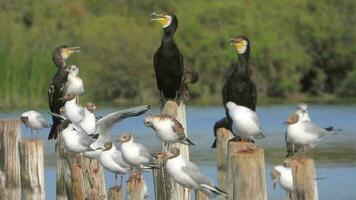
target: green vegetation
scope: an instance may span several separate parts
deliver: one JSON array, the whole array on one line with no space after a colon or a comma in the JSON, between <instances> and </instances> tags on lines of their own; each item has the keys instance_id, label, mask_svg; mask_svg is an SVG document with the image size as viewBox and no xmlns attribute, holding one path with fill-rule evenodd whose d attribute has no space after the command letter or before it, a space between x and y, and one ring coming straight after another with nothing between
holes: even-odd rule
<instances>
[{"instance_id":1,"label":"green vegetation","mask_svg":"<svg viewBox=\"0 0 356 200\"><path fill-rule=\"evenodd\" d=\"M46 106L48 85L56 70L51 59L52 50L59 44L80 45L83 51L71 57L67 64L77 64L81 70L81 77L85 81L86 91L83 101L90 100L101 105L116 105L131 104L140 102L157 103L158 96L154 75L152 57L160 42L162 32L160 26L150 22L149 12L172 11L179 17L179 28L176 34L176 41L185 58L185 63L200 73L200 81L195 85L191 86L192 102L202 105L220 102L220 93L224 78L225 72L236 57L235 51L229 44L229 37L242 34L249 37L252 45L251 60L251 72L258 88L258 102L268 102L272 99L291 100L325 99L335 101L342 97L356 97L356 91L356 28L355 24L356 2L351 0L338 1L326 0L309 0L291 1L284 0L262 1L201 0L191 1L169 0L162 1L150 0L116 0L44 1L40 0L18 1L3 0L0 4L0 107L11 108L29 106L33 107Z\"/></svg>"}]
</instances>

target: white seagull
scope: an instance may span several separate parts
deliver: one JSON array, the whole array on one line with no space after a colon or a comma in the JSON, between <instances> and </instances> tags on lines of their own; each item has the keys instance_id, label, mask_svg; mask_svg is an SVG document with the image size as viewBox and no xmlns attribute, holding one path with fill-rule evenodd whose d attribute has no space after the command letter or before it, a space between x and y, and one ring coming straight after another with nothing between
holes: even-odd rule
<instances>
[{"instance_id":1,"label":"white seagull","mask_svg":"<svg viewBox=\"0 0 356 200\"><path fill-rule=\"evenodd\" d=\"M116 145L111 142L108 142L104 144L104 148L98 148L99 151L101 151L98 157L98 159L105 169L109 170L110 171L115 174L115 187L117 184L117 174L121 174L120 186L121 188L123 174L127 174L130 170L130 165L123 160L121 151L116 146Z\"/></svg>"},{"instance_id":2,"label":"white seagull","mask_svg":"<svg viewBox=\"0 0 356 200\"><path fill-rule=\"evenodd\" d=\"M64 94L68 94L72 93L76 95L74 96L79 96L84 93L84 88L82 79L78 76L79 74L79 69L76 65L72 65L65 69L68 73L67 78L66 93Z\"/></svg>"},{"instance_id":3,"label":"white seagull","mask_svg":"<svg viewBox=\"0 0 356 200\"><path fill-rule=\"evenodd\" d=\"M302 145L302 150L305 151L305 149L304 148L308 146L312 148L314 147L321 141L332 134L341 130L334 129L333 127L325 128L327 129L321 128L319 127L312 122L310 121L302 121L302 117L300 113L294 113L283 123L287 125L287 129L288 139L292 142L299 145Z\"/></svg>"},{"instance_id":4,"label":"white seagull","mask_svg":"<svg viewBox=\"0 0 356 200\"><path fill-rule=\"evenodd\" d=\"M150 109L150 105L141 105L143 106L139 106L117 111L109 114L103 117L96 121L95 128L95 133L99 134L99 136L97 140L91 145L94 149L99 148L104 146L104 144L111 141L111 136L110 131L115 124L127 118L141 115ZM100 153L100 151L95 150L95 151L84 152L84 156L94 159L98 158L97 157Z\"/></svg>"},{"instance_id":5,"label":"white seagull","mask_svg":"<svg viewBox=\"0 0 356 200\"><path fill-rule=\"evenodd\" d=\"M64 106L63 113L64 117L74 124L77 124L83 119L84 115L84 108L80 105L76 103L75 95L74 93L71 93L67 94L59 99L66 101Z\"/></svg>"},{"instance_id":6,"label":"white seagull","mask_svg":"<svg viewBox=\"0 0 356 200\"><path fill-rule=\"evenodd\" d=\"M191 162L184 159L180 154L180 150L177 148L172 148L167 152L163 154L163 158L167 159L165 166L167 172L172 179L176 182L184 187L195 190L199 190L206 194L210 198L214 198L221 195L223 196L227 196L227 193L223 191L217 187L212 184L208 177L201 173L197 165Z\"/></svg>"},{"instance_id":7,"label":"white seagull","mask_svg":"<svg viewBox=\"0 0 356 200\"><path fill-rule=\"evenodd\" d=\"M26 126L27 127L31 129L31 134L33 130L37 131L37 134L41 128L50 128L50 126L45 119L39 112L32 110L22 113L22 114L20 118L21 120Z\"/></svg>"},{"instance_id":8,"label":"white seagull","mask_svg":"<svg viewBox=\"0 0 356 200\"><path fill-rule=\"evenodd\" d=\"M274 167L271 173L272 180L274 189L276 188L276 184L279 183L281 187L289 193L293 191L294 188L293 183L293 179L292 172L291 168L285 167L281 165L279 165Z\"/></svg>"},{"instance_id":9,"label":"white seagull","mask_svg":"<svg viewBox=\"0 0 356 200\"><path fill-rule=\"evenodd\" d=\"M84 107L84 116L80 122L79 123L80 126L89 134L95 134L96 128L96 118L94 112L97 110L97 106L94 104L90 102L88 103L86 103Z\"/></svg>"},{"instance_id":10,"label":"white seagull","mask_svg":"<svg viewBox=\"0 0 356 200\"><path fill-rule=\"evenodd\" d=\"M133 137L132 135L127 133L128 134L124 134L116 141L119 141L123 144L121 144L121 148L122 154L124 161L128 163L134 167L137 167L141 169L144 169L157 167L158 166L154 164L155 158L149 152L147 148L142 144L134 142Z\"/></svg>"},{"instance_id":11,"label":"white seagull","mask_svg":"<svg viewBox=\"0 0 356 200\"><path fill-rule=\"evenodd\" d=\"M228 110L228 113L233 122L232 125L232 130L236 138L240 137L244 140L253 139L260 139L264 137L266 137L265 136L262 131L259 119L257 113L250 109L246 107L238 105L232 102L227 102L226 106Z\"/></svg>"},{"instance_id":12,"label":"white seagull","mask_svg":"<svg viewBox=\"0 0 356 200\"><path fill-rule=\"evenodd\" d=\"M145 117L144 122L145 126L148 127L152 128L155 132L157 137L162 141L166 143L180 143L188 145L194 145L194 143L189 139L185 136L184 129L181 123L179 122L174 118L169 115L149 115Z\"/></svg>"}]
</instances>

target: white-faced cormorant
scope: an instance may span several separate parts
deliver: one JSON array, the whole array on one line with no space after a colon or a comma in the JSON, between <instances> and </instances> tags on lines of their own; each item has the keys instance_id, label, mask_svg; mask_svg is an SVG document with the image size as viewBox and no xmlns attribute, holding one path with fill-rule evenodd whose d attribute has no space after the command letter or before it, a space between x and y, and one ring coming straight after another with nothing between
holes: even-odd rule
<instances>
[{"instance_id":1,"label":"white-faced cormorant","mask_svg":"<svg viewBox=\"0 0 356 200\"><path fill-rule=\"evenodd\" d=\"M216 136L217 129L223 127L227 128L231 130L231 120L228 115L226 105L226 103L230 101L234 103L248 108L254 111L256 110L256 103L257 97L256 92L256 88L254 84L250 78L249 71L249 66L250 44L249 39L245 36L238 36L231 39L231 44L234 45L237 51L237 61L234 66L230 69L231 73L228 77L222 89L222 96L223 104L225 108L227 117L224 118L215 123L214 128L214 135ZM212 148L216 148L216 141L213 142Z\"/></svg>"},{"instance_id":2,"label":"white-faced cormorant","mask_svg":"<svg viewBox=\"0 0 356 200\"><path fill-rule=\"evenodd\" d=\"M59 110L63 106L65 102L59 99L64 96L66 82L68 73L65 69L66 69L65 62L68 57L75 52L79 52L79 47L69 47L65 45L62 45L54 49L53 56L53 61L56 67L57 67L57 71L52 80L52 82L49 86L48 97L49 108L52 113L60 114ZM60 123L60 119L56 117L52 117L53 122L51 130L49 134L48 139L56 139L58 134L57 128Z\"/></svg>"}]
</instances>

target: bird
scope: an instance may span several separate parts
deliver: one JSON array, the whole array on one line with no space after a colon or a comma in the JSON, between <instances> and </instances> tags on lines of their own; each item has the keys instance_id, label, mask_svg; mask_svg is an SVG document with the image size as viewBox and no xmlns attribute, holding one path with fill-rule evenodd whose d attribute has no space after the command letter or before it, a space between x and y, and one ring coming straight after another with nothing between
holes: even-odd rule
<instances>
[{"instance_id":1,"label":"bird","mask_svg":"<svg viewBox=\"0 0 356 200\"><path fill-rule=\"evenodd\" d=\"M322 128L319 127L312 122L310 121L304 121L303 122L301 113L293 113L292 115L288 117L287 121L283 123L287 125L287 136L289 141L301 146L302 152L304 156L305 152L305 148L310 147L310 148L314 148L317 144L329 136L337 132L341 131L341 129L335 129L334 127Z\"/></svg>"},{"instance_id":2,"label":"bird","mask_svg":"<svg viewBox=\"0 0 356 200\"><path fill-rule=\"evenodd\" d=\"M121 151L120 149L116 147L116 145L111 142L106 142L108 143L105 143L103 148L100 147L95 150L97 150L101 151L98 157L98 159L104 168L110 171L115 174L115 187L117 184L117 175L119 174L121 175L120 186L121 188L122 184L122 181L123 175L129 173L130 169L130 165L123 160Z\"/></svg>"},{"instance_id":3,"label":"bird","mask_svg":"<svg viewBox=\"0 0 356 200\"><path fill-rule=\"evenodd\" d=\"M286 150L286 156L284 157L288 157L295 154L297 152L298 152L301 147L300 145L297 145L290 141L290 140L288 137L287 131L285 131ZM296 113L300 114L302 121L311 121L311 119L308 112L308 105L305 103L301 103L297 105L297 108Z\"/></svg>"},{"instance_id":4,"label":"bird","mask_svg":"<svg viewBox=\"0 0 356 200\"><path fill-rule=\"evenodd\" d=\"M126 133L125 132L117 141L117 142L121 141L121 148L122 154L124 161L128 163L132 166L141 169L147 169L156 168L157 166L158 165L154 164L155 159L154 156L150 154L147 148L142 144L134 142L134 140L132 134Z\"/></svg>"},{"instance_id":5,"label":"bird","mask_svg":"<svg viewBox=\"0 0 356 200\"><path fill-rule=\"evenodd\" d=\"M260 139L265 137L265 135L263 134L259 119L257 113L250 109L244 106L238 105L237 105L233 102L227 102L226 107L228 110L228 116L231 118L232 122L232 130L235 137L238 137L246 141L249 139Z\"/></svg>"},{"instance_id":6,"label":"bird","mask_svg":"<svg viewBox=\"0 0 356 200\"><path fill-rule=\"evenodd\" d=\"M49 86L48 95L48 101L50 112L60 114L59 110L65 103L59 99L64 96L65 92L65 88L67 80L67 76L68 72L65 71L66 67L65 62L72 54L80 51L80 47L69 47L66 45L61 45L56 47L53 53L53 61L56 67L57 67L57 71L53 78ZM52 127L48 136L48 140L56 139L59 132L57 128L60 123L60 119L53 116L52 119Z\"/></svg>"},{"instance_id":7,"label":"bird","mask_svg":"<svg viewBox=\"0 0 356 200\"><path fill-rule=\"evenodd\" d=\"M281 187L289 193L293 191L294 190L293 181L292 171L291 168L285 167L281 165L276 165L278 166L273 167L271 174L273 185L274 190L276 188L276 184L279 183Z\"/></svg>"},{"instance_id":8,"label":"bird","mask_svg":"<svg viewBox=\"0 0 356 200\"><path fill-rule=\"evenodd\" d=\"M32 134L33 130L34 130L38 133L40 129L45 128L50 128L50 126L47 122L45 118L38 112L33 110L29 110L31 111L27 111L21 114L20 120L26 125L26 127L30 128Z\"/></svg>"},{"instance_id":9,"label":"bird","mask_svg":"<svg viewBox=\"0 0 356 200\"><path fill-rule=\"evenodd\" d=\"M178 27L178 20L175 14L169 13L158 14L154 12L150 14L153 18L152 17L151 21L155 21L160 23L163 28L163 35L160 46L154 55L154 67L156 78L158 90L160 90L161 100L165 101L168 99L174 99L178 103L180 102L181 92L184 82L183 83L184 67L184 61L183 57L174 41L173 37Z\"/></svg>"},{"instance_id":10,"label":"bird","mask_svg":"<svg viewBox=\"0 0 356 200\"><path fill-rule=\"evenodd\" d=\"M223 127L231 130L232 121L228 114L228 110L226 107L227 102L233 102L238 105L246 107L256 112L256 108L257 96L256 87L253 81L251 80L249 70L250 40L245 36L242 35L234 37L230 40L231 44L236 48L237 52L237 60L235 64L230 67L227 79L223 86L222 91L222 98L223 104L225 108L226 113L226 117L216 122L214 126L214 136L216 137L217 131L218 129ZM212 145L212 149L216 147L216 138Z\"/></svg>"},{"instance_id":11,"label":"bird","mask_svg":"<svg viewBox=\"0 0 356 200\"><path fill-rule=\"evenodd\" d=\"M115 124L118 123L127 118L141 115L146 112L150 109L150 105L141 105L143 106L139 106L121 110L108 114L96 121L95 128L95 133L99 134L99 136L97 140L91 145L94 149L101 147L106 143L111 141L111 136L110 131ZM93 151L89 151L84 153L84 157L85 156L92 159L96 159L100 155L100 151L95 150Z\"/></svg>"},{"instance_id":12,"label":"bird","mask_svg":"<svg viewBox=\"0 0 356 200\"><path fill-rule=\"evenodd\" d=\"M62 123L66 123L67 125L61 132L63 138L64 144L64 148L68 151L75 153L83 153L85 152L94 150L91 146L92 143L97 139L99 135L97 134L88 135L81 127L73 123L70 123L67 119L66 121Z\"/></svg>"},{"instance_id":13,"label":"bird","mask_svg":"<svg viewBox=\"0 0 356 200\"><path fill-rule=\"evenodd\" d=\"M211 198L213 198L221 195L223 196L227 196L227 193L212 184L208 177L201 173L197 165L187 160L182 157L178 148L173 147L167 152L162 155L166 159L165 166L167 172L172 179L179 184L186 188L197 190L201 191Z\"/></svg>"},{"instance_id":14,"label":"bird","mask_svg":"<svg viewBox=\"0 0 356 200\"><path fill-rule=\"evenodd\" d=\"M84 109L84 115L80 122L79 121L79 126L80 126L89 134L95 134L96 128L96 117L94 113L97 109L97 106L93 103L89 102L85 104Z\"/></svg>"},{"instance_id":15,"label":"bird","mask_svg":"<svg viewBox=\"0 0 356 200\"><path fill-rule=\"evenodd\" d=\"M145 126L148 127L152 128L155 132L157 137L162 141L168 144L173 143L180 143L188 145L195 145L192 141L185 136L184 129L181 123L174 118L169 115L163 114L165 115L149 115L145 117L144 122Z\"/></svg>"},{"instance_id":16,"label":"bird","mask_svg":"<svg viewBox=\"0 0 356 200\"><path fill-rule=\"evenodd\" d=\"M78 76L79 74L79 69L76 65L72 65L64 70L67 72L68 72L67 79L67 83L65 91L65 94L69 94L72 93L76 95L76 98L84 93L84 87L82 79Z\"/></svg>"},{"instance_id":17,"label":"bird","mask_svg":"<svg viewBox=\"0 0 356 200\"><path fill-rule=\"evenodd\" d=\"M83 119L85 113L84 108L80 105L76 103L76 97L74 93L68 93L70 94L66 94L61 98L59 99L65 101L63 112L65 118L69 120L71 122L77 124Z\"/></svg>"}]
</instances>

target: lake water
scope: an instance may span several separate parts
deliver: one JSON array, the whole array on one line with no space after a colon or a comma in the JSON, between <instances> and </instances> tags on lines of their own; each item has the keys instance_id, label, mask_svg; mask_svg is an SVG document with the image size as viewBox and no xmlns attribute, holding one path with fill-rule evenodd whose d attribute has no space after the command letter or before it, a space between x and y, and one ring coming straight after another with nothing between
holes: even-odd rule
<instances>
[{"instance_id":1,"label":"lake water","mask_svg":"<svg viewBox=\"0 0 356 200\"><path fill-rule=\"evenodd\" d=\"M309 110L312 120L317 124L323 127L333 126L344 130L340 133L334 135L318 146L313 151L317 169L317 177L323 177L323 179L318 181L319 199L356 199L356 132L356 106L350 105L309 105ZM199 165L202 171L209 176L212 181L216 183L216 151L210 148L213 141L213 126L215 122L224 116L224 112L223 108L217 107L190 107L187 111L187 122L189 138L197 145L190 148L191 160ZM285 192L279 187L273 191L270 175L271 170L274 165L283 163L285 153L284 144L284 135L285 127L282 123L291 113L295 111L295 106L284 106L266 106L258 107L257 110L266 136L267 137L257 142L257 145L265 149L266 175L268 199L272 199L281 200L285 198ZM117 138L122 132L132 132L136 138L136 141L144 143L153 152L158 152L160 149L160 142L155 136L152 130L145 127L143 123L143 117L132 118L125 120L113 128L112 133L113 138ZM55 199L55 161L54 142L46 140L49 129L40 132L39 138L45 139L45 171L46 193L47 199ZM23 111L14 111L12 112L0 112L0 119L18 118ZM145 179L149 188L151 195L149 199L154 199L151 173L145 173ZM105 172L107 188L113 185L114 177L110 172ZM119 108L102 109L97 115L101 116L119 109ZM30 138L30 131L23 126L22 129L22 134L24 138ZM158 113L159 109L153 109L147 113ZM44 109L42 113L49 118Z\"/></svg>"}]
</instances>

